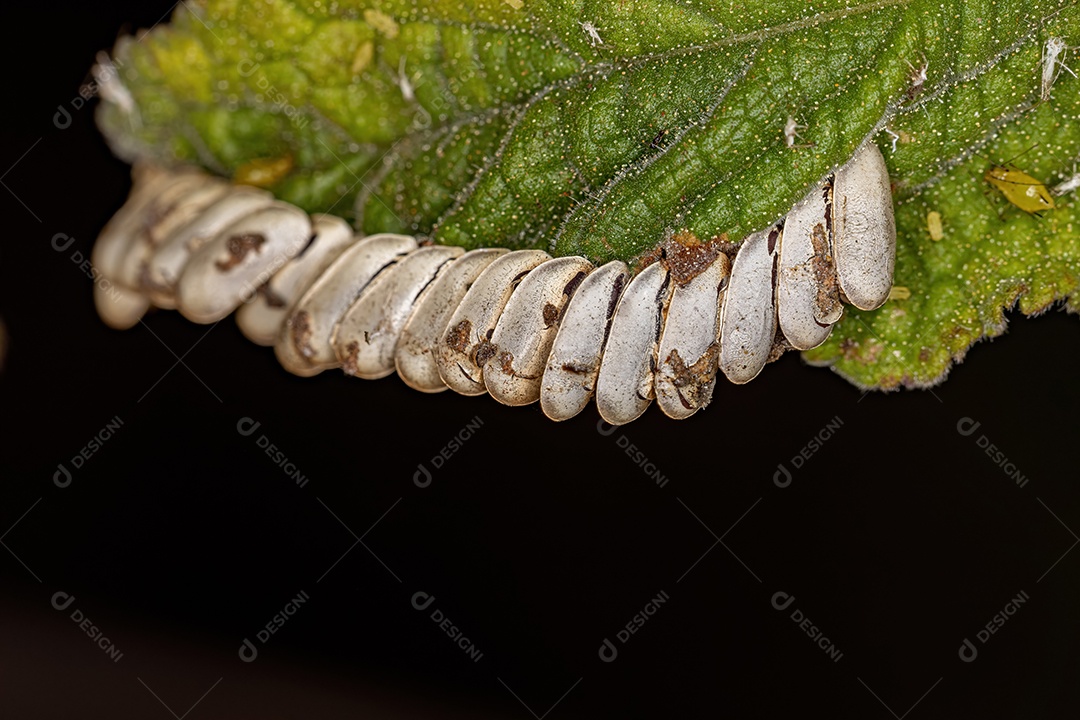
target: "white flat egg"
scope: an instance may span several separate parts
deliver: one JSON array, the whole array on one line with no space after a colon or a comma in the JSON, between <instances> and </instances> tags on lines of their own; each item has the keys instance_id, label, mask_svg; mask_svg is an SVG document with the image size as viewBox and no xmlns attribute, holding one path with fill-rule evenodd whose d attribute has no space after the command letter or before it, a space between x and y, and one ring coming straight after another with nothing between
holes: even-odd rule
<instances>
[{"instance_id":1,"label":"white flat egg","mask_svg":"<svg viewBox=\"0 0 1080 720\"><path fill-rule=\"evenodd\" d=\"M656 262L644 269L630 281L616 309L601 361L596 387L596 404L601 417L611 425L620 425L633 421L642 415L653 400L656 363L661 330L672 292L670 273L662 263Z\"/></svg>"},{"instance_id":2,"label":"white flat egg","mask_svg":"<svg viewBox=\"0 0 1080 720\"><path fill-rule=\"evenodd\" d=\"M430 393L446 390L447 386L440 375L436 358L436 348L451 317L477 278L495 259L510 251L504 249L476 249L468 252L442 268L428 287L423 290L403 328L395 352L395 367L402 380L412 388Z\"/></svg>"},{"instance_id":3,"label":"white flat egg","mask_svg":"<svg viewBox=\"0 0 1080 720\"><path fill-rule=\"evenodd\" d=\"M212 239L228 226L257 210L268 206L275 201L269 192L245 186L237 186L207 207L192 220L174 231L156 247L146 262L140 286L157 307L175 308L175 286L192 254L206 242Z\"/></svg>"},{"instance_id":4,"label":"white flat egg","mask_svg":"<svg viewBox=\"0 0 1080 720\"><path fill-rule=\"evenodd\" d=\"M311 223L306 213L291 205L276 203L241 219L229 226L211 241L205 243L192 255L177 284L177 303L180 311L187 319L200 323L213 323L225 317L254 294L255 290L304 247L311 235Z\"/></svg>"},{"instance_id":5,"label":"white flat egg","mask_svg":"<svg viewBox=\"0 0 1080 720\"><path fill-rule=\"evenodd\" d=\"M564 313L547 360L541 384L540 402L543 413L553 420L560 421L572 418L586 408L594 393L605 344L613 317L629 277L629 270L624 262L612 261L597 269L587 276L570 299Z\"/></svg>"},{"instance_id":6,"label":"white flat egg","mask_svg":"<svg viewBox=\"0 0 1080 720\"><path fill-rule=\"evenodd\" d=\"M845 299L860 309L871 310L880 306L887 300L892 284L895 261L896 230L890 181L883 157L876 144L868 141L858 150L850 161L836 172L834 184L833 220L834 234L834 251L839 285Z\"/></svg>"},{"instance_id":7,"label":"white flat egg","mask_svg":"<svg viewBox=\"0 0 1080 720\"><path fill-rule=\"evenodd\" d=\"M464 253L463 248L450 246L432 246L418 249L406 256L371 282L340 320L331 341L346 374L366 379L377 379L393 373L395 369L395 350L402 329L419 295L443 267Z\"/></svg>"},{"instance_id":8,"label":"white flat egg","mask_svg":"<svg viewBox=\"0 0 1080 720\"><path fill-rule=\"evenodd\" d=\"M718 367L721 303L730 275L730 260L721 252L710 265L684 285L675 284L660 342L655 387L658 406L666 416L677 419L686 419L710 403L715 386Z\"/></svg>"},{"instance_id":9,"label":"white flat egg","mask_svg":"<svg viewBox=\"0 0 1080 720\"><path fill-rule=\"evenodd\" d=\"M362 239L341 253L319 278L312 284L289 314L275 343L275 354L284 367L294 374L308 376L340 365L331 343L331 338L337 322L372 280L381 272L418 247L414 237L394 234L377 234Z\"/></svg>"},{"instance_id":10,"label":"white flat egg","mask_svg":"<svg viewBox=\"0 0 1080 720\"><path fill-rule=\"evenodd\" d=\"M491 355L491 338L498 320L515 289L527 273L545 261L551 259L547 253L539 250L517 250L498 257L484 270L472 285L451 317L436 348L436 358L441 377L448 387L463 395L478 395L486 393L483 377L483 366Z\"/></svg>"},{"instance_id":11,"label":"white flat egg","mask_svg":"<svg viewBox=\"0 0 1080 720\"><path fill-rule=\"evenodd\" d=\"M508 302L495 328L491 341L493 354L483 368L484 385L493 398L507 405L518 406L533 403L540 399L542 374L565 308L577 288L594 267L585 258L570 256L549 260L538 266L526 275Z\"/></svg>"},{"instance_id":12,"label":"white flat egg","mask_svg":"<svg viewBox=\"0 0 1080 720\"><path fill-rule=\"evenodd\" d=\"M722 306L721 337L719 368L731 382L738 384L749 382L757 376L768 360L776 336L777 320L774 297L777 254L780 250L781 229L777 226L750 235L742 242L732 266L730 278Z\"/></svg>"},{"instance_id":13,"label":"white flat egg","mask_svg":"<svg viewBox=\"0 0 1080 720\"><path fill-rule=\"evenodd\" d=\"M785 221L778 263L776 299L779 326L792 347L800 351L818 346L828 338L833 325L842 315L832 250L831 225L831 187L827 184L815 188L790 211Z\"/></svg>"},{"instance_id":14,"label":"white flat egg","mask_svg":"<svg viewBox=\"0 0 1080 720\"><path fill-rule=\"evenodd\" d=\"M238 311L236 317L237 324L246 337L257 344L265 346L273 345L291 309L307 290L345 250L358 240L348 223L340 218L328 215L313 215L311 219L312 226L310 242L294 257L283 265Z\"/></svg>"}]
</instances>

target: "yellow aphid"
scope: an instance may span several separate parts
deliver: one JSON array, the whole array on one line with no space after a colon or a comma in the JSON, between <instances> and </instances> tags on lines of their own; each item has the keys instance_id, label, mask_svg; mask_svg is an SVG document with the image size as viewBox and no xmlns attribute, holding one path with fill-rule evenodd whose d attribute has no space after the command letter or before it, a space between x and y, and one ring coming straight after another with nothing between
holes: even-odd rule
<instances>
[{"instance_id":1,"label":"yellow aphid","mask_svg":"<svg viewBox=\"0 0 1080 720\"><path fill-rule=\"evenodd\" d=\"M936 241L942 240L944 236L943 229L942 218L940 213L936 211L930 211L927 215L927 226L931 240Z\"/></svg>"},{"instance_id":2,"label":"yellow aphid","mask_svg":"<svg viewBox=\"0 0 1080 720\"><path fill-rule=\"evenodd\" d=\"M986 172L984 179L1000 191L1009 202L1028 213L1035 213L1056 208L1054 200L1044 184L1031 176L1017 169L999 165L995 165Z\"/></svg>"},{"instance_id":3,"label":"yellow aphid","mask_svg":"<svg viewBox=\"0 0 1080 720\"><path fill-rule=\"evenodd\" d=\"M378 10L372 9L364 10L363 16L366 23L371 27L384 35L389 39L395 39L399 34L400 28L397 22L390 16Z\"/></svg>"},{"instance_id":4,"label":"yellow aphid","mask_svg":"<svg viewBox=\"0 0 1080 720\"><path fill-rule=\"evenodd\" d=\"M905 286L898 286L894 285L890 290L888 298L890 300L908 300L911 296L911 292L909 288Z\"/></svg>"},{"instance_id":5,"label":"yellow aphid","mask_svg":"<svg viewBox=\"0 0 1080 720\"><path fill-rule=\"evenodd\" d=\"M374 55L374 47L372 41L368 41L361 44L357 49L354 55L350 70L353 75L358 75L369 66Z\"/></svg>"},{"instance_id":6,"label":"yellow aphid","mask_svg":"<svg viewBox=\"0 0 1080 720\"><path fill-rule=\"evenodd\" d=\"M282 157L272 158L257 158L241 165L236 169L233 179L235 183L265 188L273 187L293 169L293 157L288 154Z\"/></svg>"}]
</instances>

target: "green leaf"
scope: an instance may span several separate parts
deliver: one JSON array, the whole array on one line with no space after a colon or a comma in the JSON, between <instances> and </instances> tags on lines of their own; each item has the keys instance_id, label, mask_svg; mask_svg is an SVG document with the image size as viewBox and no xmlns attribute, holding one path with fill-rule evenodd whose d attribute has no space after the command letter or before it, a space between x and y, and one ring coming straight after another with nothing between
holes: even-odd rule
<instances>
[{"instance_id":1,"label":"green leaf","mask_svg":"<svg viewBox=\"0 0 1080 720\"><path fill-rule=\"evenodd\" d=\"M119 155L198 163L223 175L235 175L254 159L290 157L293 169L271 188L282 198L310 210L349 215L364 232L404 231L463 246L541 247L557 255L583 254L595 262L639 258L676 230L735 240L774 221L871 136L881 145L894 183L898 226L897 282L912 293L870 314L850 310L825 345L805 354L865 387L933 384L976 340L1002 332L1003 310L1017 302L1029 314L1077 293L1080 246L1072 196L1058 198L1058 207L1038 219L1011 205L981 179L991 161L1000 162L1036 145L1016 163L1048 185L1070 175L1080 151L1080 82L1063 70L1048 100L1040 103L1043 47L1050 36L1080 45L1080 11L1065 0L883 0L850 7L837 1L747 0L737 4L662 0L583 1L521 0L386 2L299 0L205 0L181 4L171 23L116 47L121 81L134 97L134 112L117 103L102 103L99 122ZM944 217L945 237L935 243L925 228L930 209ZM792 148L783 133L790 118L802 126Z\"/></svg>"}]
</instances>

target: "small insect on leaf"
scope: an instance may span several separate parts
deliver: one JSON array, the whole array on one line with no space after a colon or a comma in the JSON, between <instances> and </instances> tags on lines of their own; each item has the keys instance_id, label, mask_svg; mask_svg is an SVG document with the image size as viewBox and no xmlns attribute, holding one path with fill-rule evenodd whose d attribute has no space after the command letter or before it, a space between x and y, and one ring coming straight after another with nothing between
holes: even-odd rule
<instances>
[{"instance_id":1,"label":"small insect on leaf","mask_svg":"<svg viewBox=\"0 0 1080 720\"><path fill-rule=\"evenodd\" d=\"M1001 192L1009 202L1024 211L1033 214L1055 208L1055 204L1052 196L1044 184L1031 176L1015 168L1007 167L1003 165L995 165L985 172L984 179Z\"/></svg>"},{"instance_id":2,"label":"small insect on leaf","mask_svg":"<svg viewBox=\"0 0 1080 720\"><path fill-rule=\"evenodd\" d=\"M586 21L584 22L579 22L580 25L589 38L590 42L593 47L604 44L597 27L590 21Z\"/></svg>"},{"instance_id":3,"label":"small insect on leaf","mask_svg":"<svg viewBox=\"0 0 1080 720\"><path fill-rule=\"evenodd\" d=\"M1063 39L1055 37L1049 37L1046 43L1043 54L1043 64L1041 78L1041 100L1045 102L1049 99L1052 86L1056 81L1062 69L1066 71L1075 78L1077 74L1066 66L1062 58L1063 53L1076 48L1070 48Z\"/></svg>"},{"instance_id":4,"label":"small insect on leaf","mask_svg":"<svg viewBox=\"0 0 1080 720\"><path fill-rule=\"evenodd\" d=\"M804 130L809 126L798 124L794 117L789 116L786 122L783 131L787 148L797 148L808 147L813 144L803 145L796 145L795 138L801 138L797 130Z\"/></svg>"},{"instance_id":5,"label":"small insect on leaf","mask_svg":"<svg viewBox=\"0 0 1080 720\"><path fill-rule=\"evenodd\" d=\"M1076 191L1080 186L1080 173L1075 172L1074 167L1074 174L1051 188L1051 194L1055 196L1060 196Z\"/></svg>"},{"instance_id":6,"label":"small insect on leaf","mask_svg":"<svg viewBox=\"0 0 1080 720\"><path fill-rule=\"evenodd\" d=\"M921 64L917 67L909 61L905 61L911 69L910 81L910 85L906 94L909 101L913 100L921 94L924 85L927 79L927 74L929 63L924 54Z\"/></svg>"},{"instance_id":7,"label":"small insect on leaf","mask_svg":"<svg viewBox=\"0 0 1080 720\"><path fill-rule=\"evenodd\" d=\"M940 213L936 211L930 211L927 215L927 227L931 240L936 241L942 240L944 236L942 218Z\"/></svg>"},{"instance_id":8,"label":"small insect on leaf","mask_svg":"<svg viewBox=\"0 0 1080 720\"><path fill-rule=\"evenodd\" d=\"M293 169L293 159L291 153L281 157L271 158L256 158L238 167L232 180L239 184L265 188L273 187Z\"/></svg>"}]
</instances>

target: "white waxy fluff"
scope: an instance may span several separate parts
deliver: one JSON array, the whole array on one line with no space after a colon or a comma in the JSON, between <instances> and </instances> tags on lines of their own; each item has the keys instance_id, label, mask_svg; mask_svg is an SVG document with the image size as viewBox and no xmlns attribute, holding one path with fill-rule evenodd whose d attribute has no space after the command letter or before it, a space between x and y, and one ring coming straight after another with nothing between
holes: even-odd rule
<instances>
[{"instance_id":1,"label":"white waxy fluff","mask_svg":"<svg viewBox=\"0 0 1080 720\"><path fill-rule=\"evenodd\" d=\"M436 358L441 377L450 388L463 395L480 395L486 392L482 369L491 347L490 341L499 317L522 278L530 271L551 257L547 253L537 250L520 250L508 253L494 260L479 276L454 312L436 346Z\"/></svg>"},{"instance_id":2,"label":"white waxy fluff","mask_svg":"<svg viewBox=\"0 0 1080 720\"><path fill-rule=\"evenodd\" d=\"M187 319L200 323L214 323L225 317L246 300L283 265L304 247L311 235L311 224L307 215L294 206L278 203L262 209L233 223L193 254L177 284L177 303L180 311Z\"/></svg>"},{"instance_id":3,"label":"white waxy fluff","mask_svg":"<svg viewBox=\"0 0 1080 720\"><path fill-rule=\"evenodd\" d=\"M507 253L507 249L478 249L466 253L441 269L435 279L423 290L401 332L395 352L395 367L402 380L412 388L429 393L445 391L447 387L440 374L435 354L435 349L454 311L478 277L495 259Z\"/></svg>"},{"instance_id":4,"label":"white waxy fluff","mask_svg":"<svg viewBox=\"0 0 1080 720\"><path fill-rule=\"evenodd\" d=\"M887 300L892 283L895 260L896 231L890 182L884 159L876 144L867 141L848 163L837 171L834 182L833 205L834 254L840 288L846 300L860 309L871 310L880 306Z\"/></svg>"},{"instance_id":5,"label":"white waxy fluff","mask_svg":"<svg viewBox=\"0 0 1080 720\"><path fill-rule=\"evenodd\" d=\"M331 343L333 330L343 313L352 305L363 290L380 272L417 247L416 239L408 236L392 234L378 234L364 238L344 251L307 291L289 314L275 343L275 355L287 370L300 376L309 376L339 365L338 360Z\"/></svg>"},{"instance_id":6,"label":"white waxy fluff","mask_svg":"<svg viewBox=\"0 0 1080 720\"><path fill-rule=\"evenodd\" d=\"M310 243L275 273L237 313L236 320L239 327L246 337L257 344L265 346L273 345L289 312L303 294L343 251L356 241L355 235L347 222L338 217L327 215L313 215Z\"/></svg>"},{"instance_id":7,"label":"white waxy fluff","mask_svg":"<svg viewBox=\"0 0 1080 720\"><path fill-rule=\"evenodd\" d=\"M175 285L192 254L206 242L212 239L228 226L247 215L274 202L272 194L266 191L239 185L209 206L191 221L171 233L156 249L147 261L140 286L156 306L164 308L175 308Z\"/></svg>"},{"instance_id":8,"label":"white waxy fluff","mask_svg":"<svg viewBox=\"0 0 1080 720\"><path fill-rule=\"evenodd\" d=\"M828 338L834 324L842 315L842 305L839 298L832 250L831 229L831 187L826 184L815 188L791 210L785 221L778 262L776 294L776 303L779 326L790 345L797 350L806 350L818 346Z\"/></svg>"},{"instance_id":9,"label":"white waxy fluff","mask_svg":"<svg viewBox=\"0 0 1080 720\"><path fill-rule=\"evenodd\" d=\"M541 380L550 349L557 332L564 309L579 285L594 267L585 258L572 256L553 259L543 263L526 275L506 305L492 335L490 352L494 353L483 367L484 382L489 394L498 401L511 406L526 405L540 400Z\"/></svg>"},{"instance_id":10,"label":"white waxy fluff","mask_svg":"<svg viewBox=\"0 0 1080 720\"><path fill-rule=\"evenodd\" d=\"M570 419L586 408L594 393L605 343L614 313L626 284L629 273L626 264L620 261L612 261L599 268L586 277L569 301L548 356L541 384L540 402L543 413L553 420L560 421Z\"/></svg>"},{"instance_id":11,"label":"white waxy fluff","mask_svg":"<svg viewBox=\"0 0 1080 720\"><path fill-rule=\"evenodd\" d=\"M647 267L631 280L620 300L611 323L610 332L602 357L596 387L596 404L601 417L609 424L618 425L629 423L642 415L653 400L655 372L659 338L672 292L670 273L662 263L657 262Z\"/></svg>"},{"instance_id":12,"label":"white waxy fluff","mask_svg":"<svg viewBox=\"0 0 1080 720\"><path fill-rule=\"evenodd\" d=\"M395 348L402 329L419 295L443 267L464 253L463 248L450 246L420 247L373 280L340 320L332 339L332 344L346 374L366 379L377 379L392 374L395 368Z\"/></svg>"},{"instance_id":13,"label":"white waxy fluff","mask_svg":"<svg viewBox=\"0 0 1080 720\"><path fill-rule=\"evenodd\" d=\"M730 261L726 255L718 254L717 258L703 271L682 286L678 285L674 288L660 342L655 387L658 406L666 416L676 419L687 418L710 403L715 385L718 366L720 328L720 307L730 272Z\"/></svg>"},{"instance_id":14,"label":"white waxy fluff","mask_svg":"<svg viewBox=\"0 0 1080 720\"><path fill-rule=\"evenodd\" d=\"M735 258L722 306L721 337L719 368L732 383L741 384L748 382L757 376L768 360L776 336L777 319L774 301L774 291L777 255L781 241L781 232L778 226L749 235L742 243Z\"/></svg>"}]
</instances>

